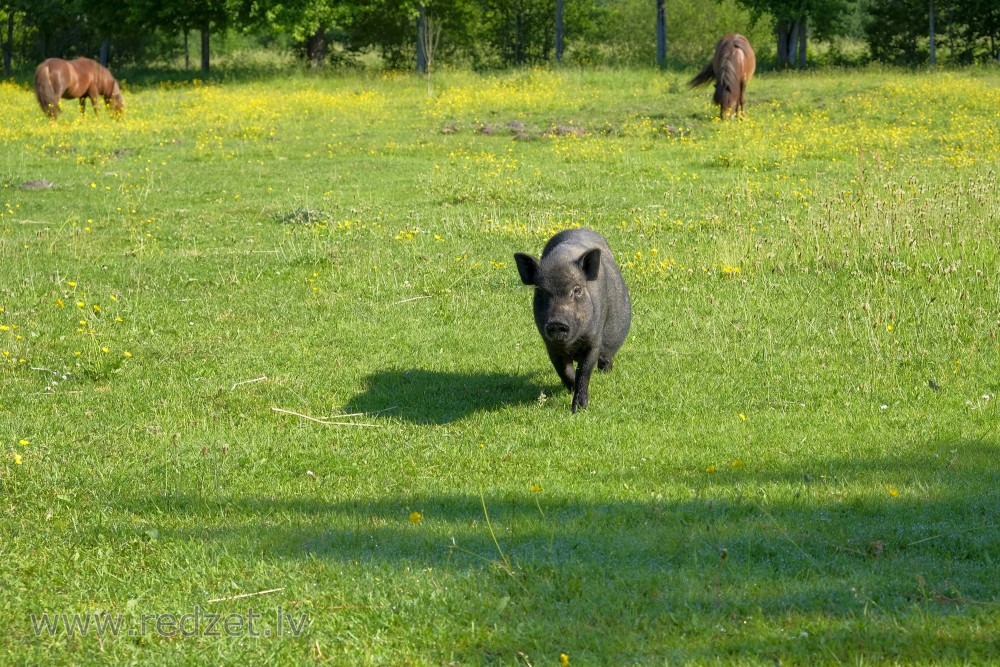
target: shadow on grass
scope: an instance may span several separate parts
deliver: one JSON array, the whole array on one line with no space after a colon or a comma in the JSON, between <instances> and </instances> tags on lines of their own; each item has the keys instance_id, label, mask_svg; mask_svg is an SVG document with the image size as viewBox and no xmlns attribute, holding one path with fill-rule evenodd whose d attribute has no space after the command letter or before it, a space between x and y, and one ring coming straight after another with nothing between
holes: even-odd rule
<instances>
[{"instance_id":1,"label":"shadow on grass","mask_svg":"<svg viewBox=\"0 0 1000 667\"><path fill-rule=\"evenodd\" d=\"M403 594L407 573L424 572L436 582L424 603L445 607L493 630L458 652L464 663L500 655L513 663L519 650L537 654L555 638L597 664L632 664L656 656L658 662L725 662L727 658L774 663L852 662L986 661L1000 649L1000 635L982 628L995 628L1000 589L995 573L1000 547L1000 472L995 465L995 443L967 441L932 447L959 453L942 459L935 452L904 458L817 463L813 470L754 470L743 467L689 477L667 498L652 492L647 499L605 500L529 490L481 496L464 493L395 494L348 500L321 480L298 498L251 496L206 500L189 496L142 498L131 509L136 515L169 516L174 527L160 529L163 541L196 544L252 559L333 563L333 571L393 582L387 595ZM844 493L844 484L854 485L877 474L899 480L899 494L874 481L871 494ZM629 466L618 469L621 483L650 479L649 471L628 472Z\"/></svg>"},{"instance_id":2,"label":"shadow on grass","mask_svg":"<svg viewBox=\"0 0 1000 667\"><path fill-rule=\"evenodd\" d=\"M505 373L463 373L417 369L402 370L383 370L368 376L364 382L365 389L348 404L347 409L353 412L377 412L391 406L396 406L389 414L411 422L425 424L444 424L456 421L476 412L497 410L509 405L526 404L536 400L543 391L549 395L560 389L554 385L541 385L534 382L530 376Z\"/></svg>"}]
</instances>

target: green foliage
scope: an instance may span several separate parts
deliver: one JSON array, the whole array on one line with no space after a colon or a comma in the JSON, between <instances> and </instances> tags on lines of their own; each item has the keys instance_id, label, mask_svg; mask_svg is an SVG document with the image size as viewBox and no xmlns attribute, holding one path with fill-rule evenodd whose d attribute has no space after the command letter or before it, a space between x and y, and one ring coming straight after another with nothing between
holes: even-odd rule
<instances>
[{"instance_id":1,"label":"green foliage","mask_svg":"<svg viewBox=\"0 0 1000 667\"><path fill-rule=\"evenodd\" d=\"M267 49L288 48L303 61L316 66L371 61L392 69L408 69L414 66L418 0L353 0L344 3L327 0L222 0L162 3L151 0L126 0L116 3L82 0L68 2L12 0L0 7L0 19L13 14L15 39L8 45L17 67L33 67L39 55L95 55L107 41L113 64L143 66L167 61L179 53L182 34L207 29L218 38L234 32L252 36ZM744 33L759 52L761 64L795 62L794 46L808 35L810 51L817 43L826 63L857 62L863 56L847 55L840 38L867 39L872 57L880 61L911 64L923 60L927 51L927 2L920 0L717 0L670 0L666 3L668 62L684 68L702 62L718 37L729 32ZM436 57L438 65L482 70L550 63L554 60L554 0L428 0L422 3L442 34ZM565 3L565 62L580 65L622 66L651 65L655 60L655 3L651 0L585 0ZM938 40L944 62L963 64L994 59L1000 44L1000 5L989 0L938 1Z\"/></svg>"},{"instance_id":2,"label":"green foliage","mask_svg":"<svg viewBox=\"0 0 1000 667\"><path fill-rule=\"evenodd\" d=\"M996 60L1000 47L1000 5L994 2L979 0L934 0L937 61L955 64L965 64ZM870 0L869 17L865 30L875 59L891 63L912 65L929 62L930 5L929 0Z\"/></svg>"}]
</instances>

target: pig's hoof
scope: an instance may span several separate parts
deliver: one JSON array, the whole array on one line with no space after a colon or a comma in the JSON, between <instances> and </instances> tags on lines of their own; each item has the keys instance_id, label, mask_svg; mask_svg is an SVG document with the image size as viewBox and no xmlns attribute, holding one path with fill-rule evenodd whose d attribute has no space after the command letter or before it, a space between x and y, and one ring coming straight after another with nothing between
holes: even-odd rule
<instances>
[{"instance_id":1,"label":"pig's hoof","mask_svg":"<svg viewBox=\"0 0 1000 667\"><path fill-rule=\"evenodd\" d=\"M613 359L606 359L600 358L597 365L599 371L604 372L608 372L612 370L613 366Z\"/></svg>"}]
</instances>

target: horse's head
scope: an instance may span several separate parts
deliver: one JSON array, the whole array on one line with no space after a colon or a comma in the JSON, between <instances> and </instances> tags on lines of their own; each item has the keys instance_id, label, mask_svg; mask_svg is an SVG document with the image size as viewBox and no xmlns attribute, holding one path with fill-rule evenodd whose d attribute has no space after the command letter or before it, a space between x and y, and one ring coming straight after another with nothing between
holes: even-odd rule
<instances>
[{"instance_id":1,"label":"horse's head","mask_svg":"<svg viewBox=\"0 0 1000 667\"><path fill-rule=\"evenodd\" d=\"M112 78L112 85L110 90L104 97L105 103L109 105L112 111L116 116L120 116L124 115L124 101L121 89L117 80Z\"/></svg>"}]
</instances>

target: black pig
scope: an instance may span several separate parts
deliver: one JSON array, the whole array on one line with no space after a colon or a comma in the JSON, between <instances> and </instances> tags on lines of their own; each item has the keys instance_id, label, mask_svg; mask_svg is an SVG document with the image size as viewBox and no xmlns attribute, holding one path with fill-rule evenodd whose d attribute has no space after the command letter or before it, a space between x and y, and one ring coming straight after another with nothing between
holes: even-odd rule
<instances>
[{"instance_id":1,"label":"black pig","mask_svg":"<svg viewBox=\"0 0 1000 667\"><path fill-rule=\"evenodd\" d=\"M630 327L631 307L627 289L607 241L600 234L588 229L571 229L559 232L545 244L540 261L525 253L515 253L514 257L523 284L535 286L533 309L536 325L544 340L549 357L564 384L573 394L571 408L573 412L587 407L590 377L595 367L604 372L611 370L614 356L625 340Z\"/></svg>"}]
</instances>

